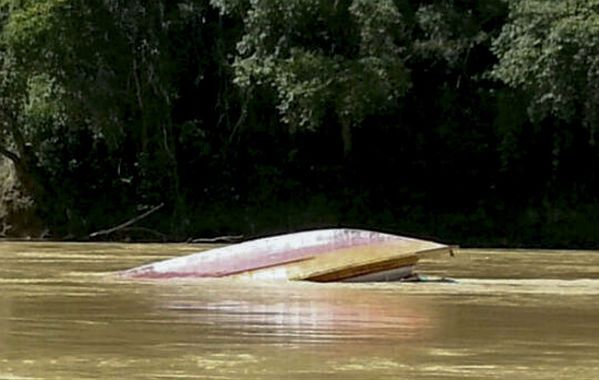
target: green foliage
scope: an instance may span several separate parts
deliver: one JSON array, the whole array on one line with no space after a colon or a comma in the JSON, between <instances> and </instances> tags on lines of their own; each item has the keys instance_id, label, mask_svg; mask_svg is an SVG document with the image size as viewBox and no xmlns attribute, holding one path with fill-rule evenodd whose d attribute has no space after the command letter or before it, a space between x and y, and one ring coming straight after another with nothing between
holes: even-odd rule
<instances>
[{"instance_id":1,"label":"green foliage","mask_svg":"<svg viewBox=\"0 0 599 380\"><path fill-rule=\"evenodd\" d=\"M249 2L244 19L245 33L237 46L238 55L235 61L235 83L250 93L266 88L274 92L277 109L283 122L293 131L300 129L316 130L323 125L328 114L333 114L339 124L357 126L368 116L379 113L395 103L406 91L409 85L409 75L404 63L405 54L402 17L392 0L374 2L361 0L332 2L323 0L295 1L272 0L259 2ZM222 11L229 11L233 5L229 2L219 2Z\"/></svg>"},{"instance_id":2,"label":"green foliage","mask_svg":"<svg viewBox=\"0 0 599 380\"><path fill-rule=\"evenodd\" d=\"M456 242L506 244L515 242L591 244L596 223L590 212L599 202L599 152L588 143L588 130L597 126L599 64L597 46L599 1L485 0L259 0L0 0L0 154L12 162L11 171L0 169L4 182L0 189L0 221L25 230L15 219L43 220L54 236L86 237L92 231L119 224L151 206L164 202L165 207L142 223L173 238L233 233L260 234L298 228L349 225L439 237ZM570 222L583 227L580 233L556 231ZM37 206L35 217L18 205Z\"/></svg>"},{"instance_id":3,"label":"green foliage","mask_svg":"<svg viewBox=\"0 0 599 380\"><path fill-rule=\"evenodd\" d=\"M474 25L472 17L464 17L464 13L459 10L453 2L442 2L423 5L418 8L415 14L416 22L418 26L422 31L424 38L417 39L414 44L414 49L420 56L427 57L439 57L451 66L458 65L465 52L475 44L484 41L488 38L487 34L482 30Z\"/></svg>"},{"instance_id":4,"label":"green foliage","mask_svg":"<svg viewBox=\"0 0 599 380\"><path fill-rule=\"evenodd\" d=\"M92 175L113 177L117 179L106 184L117 185L110 190L118 197L133 186L140 191L138 204L174 201L178 196L178 176L174 146L174 134L171 113L172 102L176 95L172 84L174 80L174 60L167 35L194 18L188 14L202 9L191 2L172 7L160 1L145 2L46 0L7 3L11 9L3 25L2 41L4 49L3 76L5 87L22 88L20 92L12 91L14 118L2 129L15 140L17 134L26 144L30 172L34 167L41 169L38 189L49 195L59 188L66 198L84 198L89 190L74 182L66 181L67 177L81 175L81 171L100 170ZM121 156L109 165L85 165L86 157L75 156L77 142L69 141L69 136L93 136L93 150ZM73 202L66 202L60 214L75 215ZM18 150L21 156L25 155L25 148ZM7 96L2 101L11 101Z\"/></svg>"},{"instance_id":5,"label":"green foliage","mask_svg":"<svg viewBox=\"0 0 599 380\"><path fill-rule=\"evenodd\" d=\"M59 87L62 98L61 102L66 105L71 123L94 128L97 134L107 136L109 144L116 145L118 139L123 137L124 121L123 114L131 112L130 100L123 103L123 97L135 91L132 85L132 78L138 74L132 64L138 60L137 47L128 41L130 30L127 25L122 25L116 15L134 11L134 2L124 9L117 8L112 2L82 2L63 0L46 0L28 3L12 13L6 27L5 38L25 76L34 77L41 73L50 77L55 87ZM140 98L144 95L140 90Z\"/></svg>"},{"instance_id":6,"label":"green foliage","mask_svg":"<svg viewBox=\"0 0 599 380\"><path fill-rule=\"evenodd\" d=\"M595 129L599 124L599 27L599 0L575 0L561 1L539 0L527 0L525 1L510 1L510 13L509 20L503 27L501 33L494 43L494 50L498 57L499 61L492 71L494 77L513 87L519 88L529 93L531 98L529 110L532 119L537 120L552 116L574 123L581 119L588 127Z\"/></svg>"}]
</instances>

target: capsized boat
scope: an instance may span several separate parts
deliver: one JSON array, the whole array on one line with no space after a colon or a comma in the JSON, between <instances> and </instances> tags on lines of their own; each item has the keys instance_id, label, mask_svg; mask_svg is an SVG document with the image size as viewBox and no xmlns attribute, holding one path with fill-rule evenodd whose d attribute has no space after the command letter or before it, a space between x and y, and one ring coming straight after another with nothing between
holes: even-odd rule
<instances>
[{"instance_id":1,"label":"capsized boat","mask_svg":"<svg viewBox=\"0 0 599 380\"><path fill-rule=\"evenodd\" d=\"M131 278L156 279L218 277L249 278L267 280L303 280L321 282L346 281L366 282L399 280L411 276L414 266L422 255L438 253L451 253L451 247L439 243L366 230L348 229L327 229L294 233L253 240L149 264L121 272L122 276Z\"/></svg>"}]
</instances>

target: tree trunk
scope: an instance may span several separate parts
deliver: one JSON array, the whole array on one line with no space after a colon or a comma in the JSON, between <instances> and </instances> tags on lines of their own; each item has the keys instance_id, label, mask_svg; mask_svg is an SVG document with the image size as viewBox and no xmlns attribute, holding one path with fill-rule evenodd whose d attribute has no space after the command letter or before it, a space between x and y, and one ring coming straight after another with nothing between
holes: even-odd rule
<instances>
[{"instance_id":1,"label":"tree trunk","mask_svg":"<svg viewBox=\"0 0 599 380\"><path fill-rule=\"evenodd\" d=\"M350 153L352 149L352 137L351 124L348 122L342 122L341 134L343 146L343 155L345 159Z\"/></svg>"}]
</instances>

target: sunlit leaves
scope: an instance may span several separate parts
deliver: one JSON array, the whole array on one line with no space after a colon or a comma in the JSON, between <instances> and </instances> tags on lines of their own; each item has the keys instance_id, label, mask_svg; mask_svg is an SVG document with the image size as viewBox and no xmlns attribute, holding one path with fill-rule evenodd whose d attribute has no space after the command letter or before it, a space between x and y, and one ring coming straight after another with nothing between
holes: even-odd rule
<instances>
[{"instance_id":1,"label":"sunlit leaves","mask_svg":"<svg viewBox=\"0 0 599 380\"><path fill-rule=\"evenodd\" d=\"M408 71L404 65L404 43L402 18L393 1L342 0L338 1L312 0L306 1L268 0L246 2L247 12L243 20L246 32L238 45L238 55L234 64L236 72L235 82L242 88L250 92L266 88L274 90L281 120L292 129L316 129L323 126L324 117L329 113L333 114L342 125L359 125L366 116L383 111L387 105L394 103L408 89L409 79ZM224 1L215 2L224 12L242 5Z\"/></svg>"},{"instance_id":2,"label":"sunlit leaves","mask_svg":"<svg viewBox=\"0 0 599 380\"><path fill-rule=\"evenodd\" d=\"M494 49L500 61L493 70L493 76L512 86L523 89L529 93L532 99L529 110L532 117L538 120L550 115L569 121L581 120L590 127L595 128L599 125L599 0L576 0L560 1L540 0L510 1L510 20L503 28L501 34L494 44Z\"/></svg>"}]
</instances>

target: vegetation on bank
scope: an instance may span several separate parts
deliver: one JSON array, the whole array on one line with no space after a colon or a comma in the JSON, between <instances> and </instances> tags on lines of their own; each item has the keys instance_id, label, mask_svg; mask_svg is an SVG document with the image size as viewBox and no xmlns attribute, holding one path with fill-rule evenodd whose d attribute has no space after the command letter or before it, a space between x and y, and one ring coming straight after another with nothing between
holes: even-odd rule
<instances>
[{"instance_id":1,"label":"vegetation on bank","mask_svg":"<svg viewBox=\"0 0 599 380\"><path fill-rule=\"evenodd\" d=\"M303 228L346 225L390 231L470 245L596 247L599 224L599 154L596 142L599 110L599 0L421 0L262 0L128 0L0 0L0 218L3 236L40 235L55 238L87 239L91 233L119 224L164 203L160 209L130 227L103 237L184 240L190 237L240 234L252 236Z\"/></svg>"}]
</instances>

